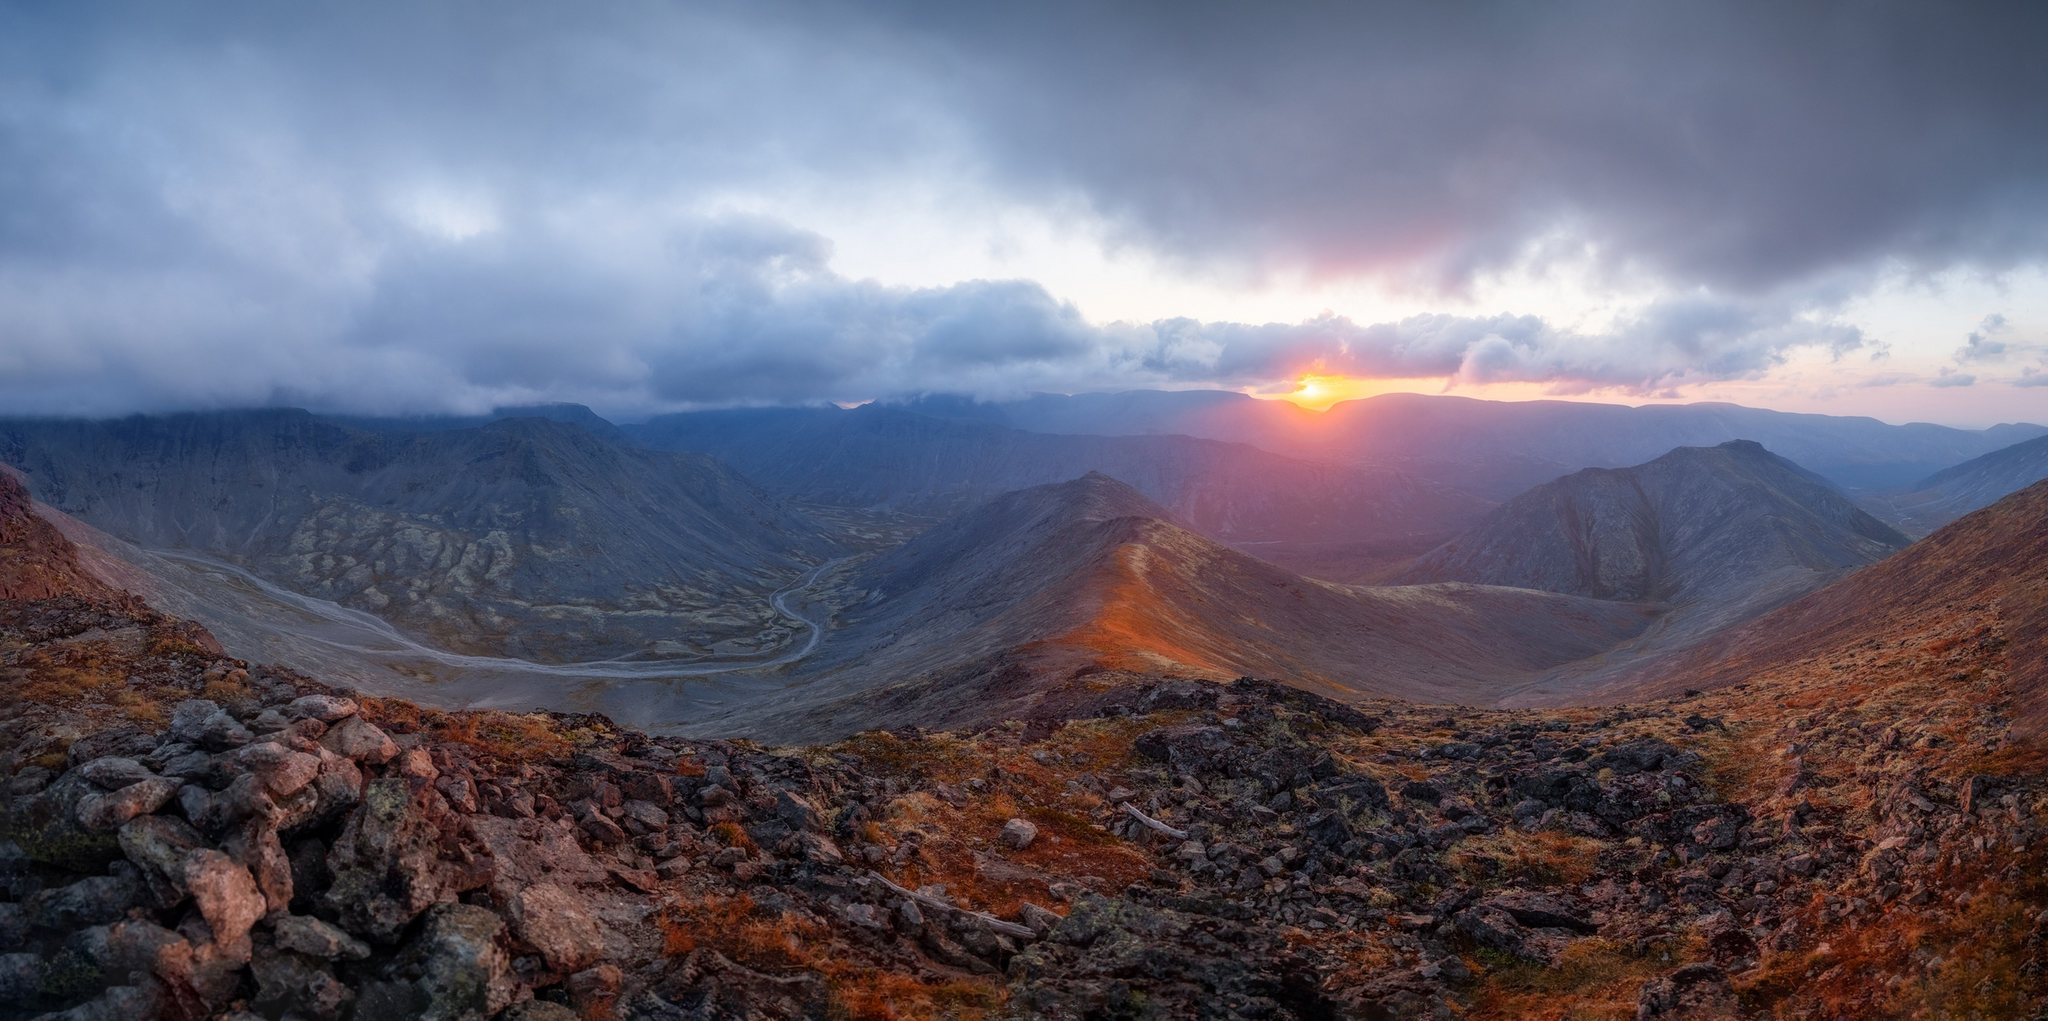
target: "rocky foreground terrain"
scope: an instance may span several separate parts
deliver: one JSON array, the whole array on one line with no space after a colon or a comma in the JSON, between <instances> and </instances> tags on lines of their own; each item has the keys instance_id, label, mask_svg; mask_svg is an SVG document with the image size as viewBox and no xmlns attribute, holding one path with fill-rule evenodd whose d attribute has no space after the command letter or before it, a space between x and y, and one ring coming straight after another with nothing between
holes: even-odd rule
<instances>
[{"instance_id":1,"label":"rocky foreground terrain","mask_svg":"<svg viewBox=\"0 0 2048 1021\"><path fill-rule=\"evenodd\" d=\"M312 678L226 659L203 630L91 583L18 493L0 503L0 799L0 1015L74 1018L1063 1017L2020 1017L2043 1008L2048 798L1998 606L1958 605L1902 631L1861 635L1853 661L1823 654L1755 683L1624 707L1512 711L1337 703L1267 680L1221 684L1105 672L1078 676L1036 716L969 733L876 732L801 750L643 736L593 716L442 711L330 690Z\"/></svg>"}]
</instances>

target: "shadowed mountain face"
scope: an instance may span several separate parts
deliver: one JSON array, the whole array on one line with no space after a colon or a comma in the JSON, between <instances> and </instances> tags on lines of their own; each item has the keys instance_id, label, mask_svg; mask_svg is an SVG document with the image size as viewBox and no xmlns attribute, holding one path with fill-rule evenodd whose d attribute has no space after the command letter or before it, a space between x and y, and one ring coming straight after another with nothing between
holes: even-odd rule
<instances>
[{"instance_id":1,"label":"shadowed mountain face","mask_svg":"<svg viewBox=\"0 0 2048 1021\"><path fill-rule=\"evenodd\" d=\"M1480 701L1551 666L1599 652L1641 631L1652 615L1647 608L1529 591L1457 585L1358 590L1314 582L1205 539L1130 487L1098 473L1078 480L1011 493L939 526L869 564L852 583L868 595L841 615L841 629L780 700L744 712L725 725L783 740L913 722L928 726L991 722L1017 715L1058 682L1093 672L1166 673L1221 679L1247 674L1274 677L1341 697L1377 694L1431 701Z\"/></svg>"},{"instance_id":2,"label":"shadowed mountain face","mask_svg":"<svg viewBox=\"0 0 2048 1021\"><path fill-rule=\"evenodd\" d=\"M33 500L25 484L13 472L0 467L0 600L36 600L68 595L109 598L115 592L81 564L77 549L50 524L33 514Z\"/></svg>"},{"instance_id":3,"label":"shadowed mountain face","mask_svg":"<svg viewBox=\"0 0 2048 1021\"><path fill-rule=\"evenodd\" d=\"M1985 677L1963 668L1945 678L1960 693L1994 681L2015 691L2020 706L2014 729L2036 737L2048 732L2048 549L2048 482L2041 482L1948 525L1894 557L1740 627L1722 633L1684 654L1617 677L1602 689L1577 693L1579 701L1653 698L1686 689L1710 689L1733 684L1822 680L1841 687L1879 683L1904 667L1975 662L1986 651L1997 654L2010 676Z\"/></svg>"},{"instance_id":4,"label":"shadowed mountain face","mask_svg":"<svg viewBox=\"0 0 2048 1021\"><path fill-rule=\"evenodd\" d=\"M1846 570L1868 565L1907 545L1907 540L1820 479L1751 441L1734 441L1710 448L1682 448L1627 470L1588 469L1544 485L1505 503L1478 525L1418 560L1402 578L1409 583L1451 581L1514 586L1599 598L1697 605L1740 602L1782 576L1808 577L1813 588Z\"/></svg>"},{"instance_id":5,"label":"shadowed mountain face","mask_svg":"<svg viewBox=\"0 0 2048 1021\"><path fill-rule=\"evenodd\" d=\"M1903 494L1872 498L1884 509L1897 516L1907 528L1918 534L1937 528L1965 514L1984 507L2048 477L2048 437L2042 437L2003 448L1922 479Z\"/></svg>"},{"instance_id":6,"label":"shadowed mountain face","mask_svg":"<svg viewBox=\"0 0 2048 1021\"><path fill-rule=\"evenodd\" d=\"M1969 458L2048 433L2040 424L2005 425L1979 431L1924 424L1891 425L1869 418L1786 413L1715 403L1635 407L1563 401L1497 402L1449 396L1390 394L1338 404L1322 415L1233 393L1137 391L1117 394L1038 395L1012 402L980 405L933 399L920 406L1047 433L1085 432L1109 435L1171 433L1250 443L1296 456L1384 464L1497 500L1579 468L1635 465L1679 446L1708 446L1739 438L1754 439L1842 486L1892 489Z\"/></svg>"},{"instance_id":7,"label":"shadowed mountain face","mask_svg":"<svg viewBox=\"0 0 2048 1021\"><path fill-rule=\"evenodd\" d=\"M186 550L235 563L290 589L371 612L454 650L558 660L654 652L688 657L724 642L752 642L775 613L764 596L837 549L814 524L707 456L641 450L605 440L578 426L537 419L509 418L480 428L417 433L368 433L288 410L83 421L0 422L0 458L26 472L42 500L116 536L154 550Z\"/></svg>"},{"instance_id":8,"label":"shadowed mountain face","mask_svg":"<svg viewBox=\"0 0 2048 1021\"><path fill-rule=\"evenodd\" d=\"M808 503L894 510L938 516L955 513L1007 492L1100 471L1125 481L1206 534L1230 541L1349 540L1450 532L1478 518L1491 505L1460 491L1395 472L1305 462L1243 445L1172 436L1096 436L1036 434L970 420L941 418L873 405L847 411L835 408L761 409L664 416L626 430L641 442L660 449L699 450L715 455L783 497Z\"/></svg>"}]
</instances>

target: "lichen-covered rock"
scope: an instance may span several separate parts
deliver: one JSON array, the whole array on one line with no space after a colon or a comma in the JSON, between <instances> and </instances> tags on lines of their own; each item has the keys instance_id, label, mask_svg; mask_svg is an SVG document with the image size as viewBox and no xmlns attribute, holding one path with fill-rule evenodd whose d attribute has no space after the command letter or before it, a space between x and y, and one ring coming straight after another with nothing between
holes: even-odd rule
<instances>
[{"instance_id":1,"label":"lichen-covered rock","mask_svg":"<svg viewBox=\"0 0 2048 1021\"><path fill-rule=\"evenodd\" d=\"M542 955L551 970L565 974L580 970L595 962L604 952L604 939L601 927L572 892L552 883L538 883L519 891L510 902L510 916L515 932Z\"/></svg>"},{"instance_id":2,"label":"lichen-covered rock","mask_svg":"<svg viewBox=\"0 0 2048 1021\"><path fill-rule=\"evenodd\" d=\"M100 788L79 776L67 773L33 796L17 803L7 815L5 836L33 860L81 873L98 873L122 853L114 833L85 828L77 821L77 808L85 798L101 794Z\"/></svg>"},{"instance_id":3,"label":"lichen-covered rock","mask_svg":"<svg viewBox=\"0 0 2048 1021\"><path fill-rule=\"evenodd\" d=\"M118 834L119 848L139 870L158 908L169 908L183 901L190 893L185 876L185 859L190 852L205 847L204 837L189 823L173 816L153 815L137 818L124 825Z\"/></svg>"},{"instance_id":4,"label":"lichen-covered rock","mask_svg":"<svg viewBox=\"0 0 2048 1021\"><path fill-rule=\"evenodd\" d=\"M139 974L152 975L167 983L188 984L192 973L192 947L188 939L147 919L126 919L114 923L107 929L107 970L113 976L134 982Z\"/></svg>"},{"instance_id":5,"label":"lichen-covered rock","mask_svg":"<svg viewBox=\"0 0 2048 1021\"><path fill-rule=\"evenodd\" d=\"M183 701L174 707L170 730L172 739L196 746L219 750L246 745L253 741L255 735L214 702L204 699Z\"/></svg>"},{"instance_id":6,"label":"lichen-covered rock","mask_svg":"<svg viewBox=\"0 0 2048 1021\"><path fill-rule=\"evenodd\" d=\"M338 979L326 961L273 947L256 949L249 965L258 990L252 1005L268 1014L279 1014L315 1021L331 1021L341 1016L355 998L355 992Z\"/></svg>"},{"instance_id":7,"label":"lichen-covered rock","mask_svg":"<svg viewBox=\"0 0 2048 1021\"><path fill-rule=\"evenodd\" d=\"M31 896L24 906L27 917L32 924L45 929L66 932L87 926L105 924L121 918L142 896L140 885L132 878L108 875L87 878L64 886L45 889Z\"/></svg>"},{"instance_id":8,"label":"lichen-covered rock","mask_svg":"<svg viewBox=\"0 0 2048 1021\"><path fill-rule=\"evenodd\" d=\"M337 913L344 929L375 942L393 943L408 924L437 899L441 888L438 860L441 833L436 820L446 811L439 806L440 796L427 786L415 793L403 778L383 778L368 783L362 800L331 849L327 861L334 880L326 895L327 906Z\"/></svg>"},{"instance_id":9,"label":"lichen-covered rock","mask_svg":"<svg viewBox=\"0 0 2048 1021\"><path fill-rule=\"evenodd\" d=\"M1029 821L1021 818L1011 818L1005 825L999 836L999 842L1011 848L1020 850L1028 848L1038 835L1038 827Z\"/></svg>"},{"instance_id":10,"label":"lichen-covered rock","mask_svg":"<svg viewBox=\"0 0 2048 1021\"><path fill-rule=\"evenodd\" d=\"M273 925L274 944L281 949L325 960L363 960L370 956L372 948L334 925L313 917L292 915L277 918Z\"/></svg>"},{"instance_id":11,"label":"lichen-covered rock","mask_svg":"<svg viewBox=\"0 0 2048 1021\"><path fill-rule=\"evenodd\" d=\"M457 903L436 905L428 914L419 936L403 950L402 971L415 981L417 1016L422 1021L485 1021L510 1004L516 988L507 954L497 941L503 922L487 909Z\"/></svg>"}]
</instances>

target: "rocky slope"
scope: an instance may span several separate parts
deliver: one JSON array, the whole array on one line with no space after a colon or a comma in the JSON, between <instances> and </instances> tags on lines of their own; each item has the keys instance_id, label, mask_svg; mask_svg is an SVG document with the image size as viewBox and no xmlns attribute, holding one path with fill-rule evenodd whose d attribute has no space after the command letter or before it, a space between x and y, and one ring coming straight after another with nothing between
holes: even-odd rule
<instances>
[{"instance_id":1,"label":"rocky slope","mask_svg":"<svg viewBox=\"0 0 2048 1021\"><path fill-rule=\"evenodd\" d=\"M114 421L19 420L0 422L0 460L24 470L42 500L116 536L148 548L190 551L235 563L287 588L373 613L455 651L557 660L655 654L686 658L757 642L782 621L766 596L838 549L817 525L707 456L644 451L603 439L578 426L531 418L504 419L476 429L373 433L329 423L294 410L128 418Z\"/></svg>"},{"instance_id":2,"label":"rocky slope","mask_svg":"<svg viewBox=\"0 0 2048 1021\"><path fill-rule=\"evenodd\" d=\"M958 513L1004 493L1099 471L1123 480L1207 536L1231 542L1334 541L1449 534L1483 514L1491 504L1455 489L1392 471L1303 461L1251 447L1181 436L1119 436L1045 435L975 421L926 415L899 408L871 405L851 410L816 408L748 409L663 416L626 431L653 448L710 452L786 499L812 504L888 509L940 517Z\"/></svg>"},{"instance_id":3,"label":"rocky slope","mask_svg":"<svg viewBox=\"0 0 2048 1021\"><path fill-rule=\"evenodd\" d=\"M1900 519L1904 528L1921 535L2048 477L2048 437L2040 437L1997 450L1924 478L1901 493L1866 498L1880 511Z\"/></svg>"},{"instance_id":4,"label":"rocky slope","mask_svg":"<svg viewBox=\"0 0 2048 1021\"><path fill-rule=\"evenodd\" d=\"M1439 701L1481 701L1558 664L1596 654L1641 631L1652 615L1647 608L1523 590L1459 584L1357 590L1311 581L1203 538L1180 525L1172 514L1117 480L1095 473L1077 480L1015 492L941 524L860 569L832 636L784 693L715 722L725 731L785 740L814 739L908 720L929 726L982 725L1025 711L1058 679L1106 669L1227 679L1244 673L1279 677L1337 696L1389 695Z\"/></svg>"},{"instance_id":5,"label":"rocky slope","mask_svg":"<svg viewBox=\"0 0 2048 1021\"><path fill-rule=\"evenodd\" d=\"M1281 684L1082 678L1044 712L970 734L868 733L835 745L772 751L737 742L650 739L587 716L442 713L330 691L309 678L221 659L201 631L126 600L73 593L0 603L0 1016L87 1018L469 1018L1128 1017L2025 1017L2048 1006L2048 789L2014 684L2042 654L2042 635L1962 602L1831 640L1879 642L1887 655L1846 672L1786 662L1744 686L1622 708L1478 712L1379 702L1347 707ZM1959 559L2048 521L2039 495L1993 508L1981 536L1946 539L1957 586L2012 566Z\"/></svg>"}]
</instances>

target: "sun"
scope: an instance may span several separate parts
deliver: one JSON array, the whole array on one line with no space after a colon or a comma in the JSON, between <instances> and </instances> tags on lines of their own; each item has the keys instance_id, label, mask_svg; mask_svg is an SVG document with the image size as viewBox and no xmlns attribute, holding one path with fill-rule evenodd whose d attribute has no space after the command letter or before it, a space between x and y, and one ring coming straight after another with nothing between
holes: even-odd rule
<instances>
[{"instance_id":1,"label":"sun","mask_svg":"<svg viewBox=\"0 0 2048 1021\"><path fill-rule=\"evenodd\" d=\"M1293 391L1275 396L1305 409L1323 411L1340 402L1373 395L1382 389L1375 380L1351 378L1346 376L1316 373L1305 373L1299 377Z\"/></svg>"}]
</instances>

